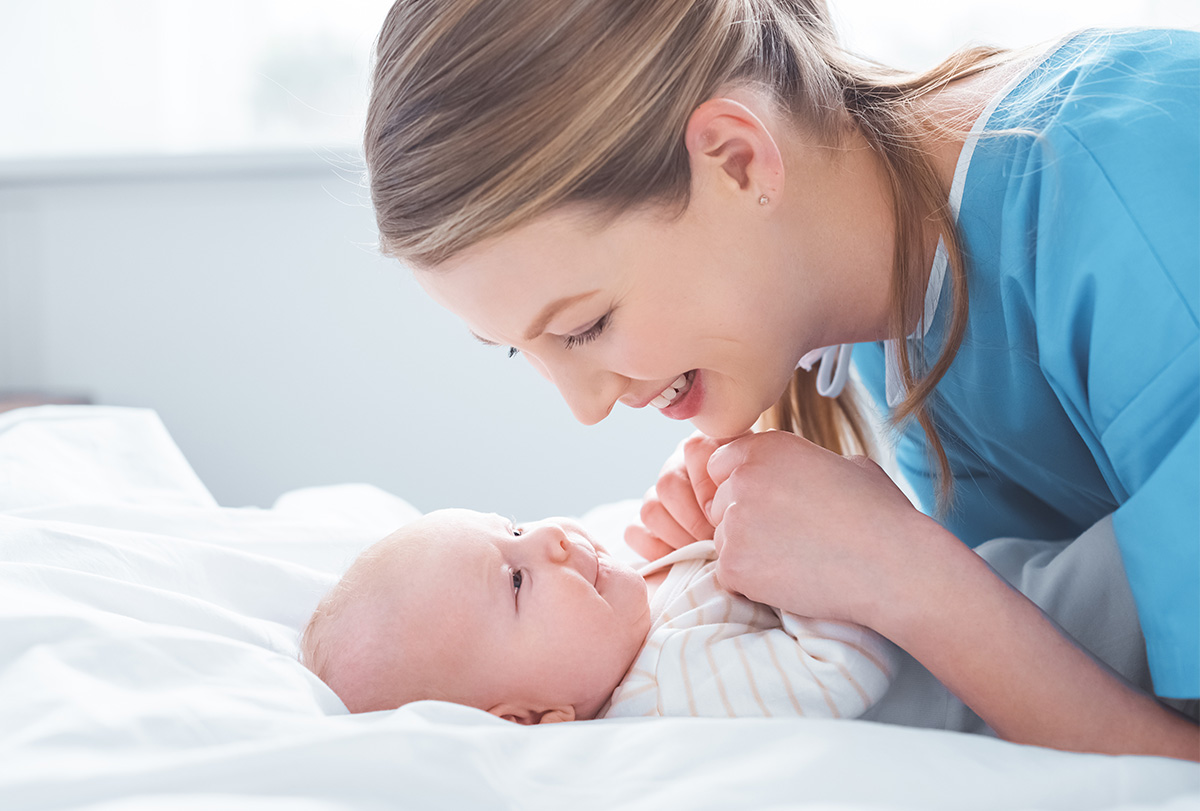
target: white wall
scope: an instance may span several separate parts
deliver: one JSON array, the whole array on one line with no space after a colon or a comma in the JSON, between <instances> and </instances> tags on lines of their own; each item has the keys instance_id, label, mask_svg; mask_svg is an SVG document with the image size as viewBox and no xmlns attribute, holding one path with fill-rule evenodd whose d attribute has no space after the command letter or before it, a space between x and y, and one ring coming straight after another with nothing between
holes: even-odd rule
<instances>
[{"instance_id":1,"label":"white wall","mask_svg":"<svg viewBox=\"0 0 1200 811\"><path fill-rule=\"evenodd\" d=\"M687 427L621 408L598 427L577 426L553 390L521 361L481 347L419 292L405 270L373 253L374 224L351 174L340 174L316 156L277 154L242 159L212 156L211 152L325 142L336 132L353 142L365 91L365 58L388 0L178 0L61 0L39 3L0 1L0 225L0 389L37 388L157 409L217 498L226 505L267 504L284 489L331 482L368 481L400 494L424 510L458 504L529 517L549 512L577 513L603 501L640 496ZM1089 25L1183 25L1200 24L1198 0L927 0L832 0L850 46L902 67L927 67L968 39L1018 47ZM108 154L94 161L69 155ZM65 157L57 166L33 161Z\"/></svg>"},{"instance_id":2,"label":"white wall","mask_svg":"<svg viewBox=\"0 0 1200 811\"><path fill-rule=\"evenodd\" d=\"M425 511L458 504L531 519L549 513L577 514L599 503L641 496L688 426L622 408L600 426L585 428L575 422L555 391L522 360L476 343L458 321L429 302L403 267L376 254L373 218L353 173L338 171L316 156L108 161L40 167L27 163L0 170L0 389L27 388L85 394L102 403L155 408L222 505L268 505L283 490L317 484L364 480L401 495Z\"/></svg>"}]
</instances>

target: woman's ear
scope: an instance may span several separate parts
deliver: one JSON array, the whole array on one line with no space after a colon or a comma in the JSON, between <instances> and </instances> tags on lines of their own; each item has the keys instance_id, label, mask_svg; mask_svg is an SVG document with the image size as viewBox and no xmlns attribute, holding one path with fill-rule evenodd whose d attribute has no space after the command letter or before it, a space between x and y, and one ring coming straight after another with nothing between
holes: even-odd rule
<instances>
[{"instance_id":1,"label":"woman's ear","mask_svg":"<svg viewBox=\"0 0 1200 811\"><path fill-rule=\"evenodd\" d=\"M730 192L744 193L755 203L765 196L769 199L778 195L783 186L784 174L783 156L775 139L761 118L745 104L729 97L715 97L701 104L691 115L685 134L685 144L689 152L694 188L701 182L714 183Z\"/></svg>"},{"instance_id":2,"label":"woman's ear","mask_svg":"<svg viewBox=\"0 0 1200 811\"><path fill-rule=\"evenodd\" d=\"M547 723L565 722L574 721L576 717L574 708L569 706L545 710L532 710L513 704L503 703L490 708L488 712L505 720L524 725L535 725Z\"/></svg>"}]
</instances>

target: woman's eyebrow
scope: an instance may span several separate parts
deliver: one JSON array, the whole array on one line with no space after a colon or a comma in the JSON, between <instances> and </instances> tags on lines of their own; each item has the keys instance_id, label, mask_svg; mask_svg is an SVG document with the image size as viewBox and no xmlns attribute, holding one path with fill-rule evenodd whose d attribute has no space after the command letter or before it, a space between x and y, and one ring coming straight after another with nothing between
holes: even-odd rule
<instances>
[{"instance_id":1,"label":"woman's eyebrow","mask_svg":"<svg viewBox=\"0 0 1200 811\"><path fill-rule=\"evenodd\" d=\"M532 341L541 335L551 320L564 308L597 294L601 291L597 289L588 292L561 298L547 305L534 320L524 336L524 341ZM481 343L488 346L496 346L500 345L483 337L468 329L471 336Z\"/></svg>"},{"instance_id":2,"label":"woman's eyebrow","mask_svg":"<svg viewBox=\"0 0 1200 811\"><path fill-rule=\"evenodd\" d=\"M561 298L548 304L533 321L524 336L524 341L532 341L541 335L553 317L566 307L588 298L600 292L599 288L591 291Z\"/></svg>"}]
</instances>

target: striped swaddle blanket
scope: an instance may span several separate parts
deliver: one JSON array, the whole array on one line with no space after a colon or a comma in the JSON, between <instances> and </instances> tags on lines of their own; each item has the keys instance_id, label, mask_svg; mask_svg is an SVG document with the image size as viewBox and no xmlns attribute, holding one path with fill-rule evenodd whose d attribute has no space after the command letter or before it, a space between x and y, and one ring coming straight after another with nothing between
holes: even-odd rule
<instances>
[{"instance_id":1,"label":"striped swaddle blanket","mask_svg":"<svg viewBox=\"0 0 1200 811\"><path fill-rule=\"evenodd\" d=\"M757 717L790 716L833 718L858 716L882 697L895 669L895 648L885 639L861 626L796 616L724 590L717 581L714 543L707 541L690 544L640 569L643 576L670 566L667 576L651 599L652 626L643 648L600 716L605 717L655 716Z\"/></svg>"}]
</instances>

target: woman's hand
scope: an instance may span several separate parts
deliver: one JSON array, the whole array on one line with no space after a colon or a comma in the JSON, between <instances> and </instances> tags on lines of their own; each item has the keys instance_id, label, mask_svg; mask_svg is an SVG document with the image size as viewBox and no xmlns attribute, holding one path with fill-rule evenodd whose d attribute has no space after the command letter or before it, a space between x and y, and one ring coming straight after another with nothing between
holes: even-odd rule
<instances>
[{"instance_id":1,"label":"woman's hand","mask_svg":"<svg viewBox=\"0 0 1200 811\"><path fill-rule=\"evenodd\" d=\"M703 506L713 499L717 488L707 472L709 457L723 443L696 432L682 442L664 464L657 482L646 492L640 513L640 523L631 525L626 529L625 539L630 548L648 560L654 560L678 548L698 540L713 539L714 526L709 521Z\"/></svg>"},{"instance_id":2,"label":"woman's hand","mask_svg":"<svg viewBox=\"0 0 1200 811\"><path fill-rule=\"evenodd\" d=\"M1123 682L1062 633L1030 600L1001 579L978 555L914 507L878 466L864 458L843 458L789 433L767 432L741 438L711 453L707 471L717 490L708 511L718 549L718 576L722 584L751 598L801 615L854 622L875 629L906 650L1007 740L1074 751L1200 759L1200 738L1196 725Z\"/></svg>"},{"instance_id":3,"label":"woman's hand","mask_svg":"<svg viewBox=\"0 0 1200 811\"><path fill-rule=\"evenodd\" d=\"M715 531L718 554L718 574L722 584L751 598L798 614L872 625L876 609L901 596L898 589L917 576L915 545L958 541L945 533L929 517L920 514L881 468L866 457L844 458L791 433L770 431L742 437L711 453L706 472L717 487L707 513Z\"/></svg>"}]
</instances>

